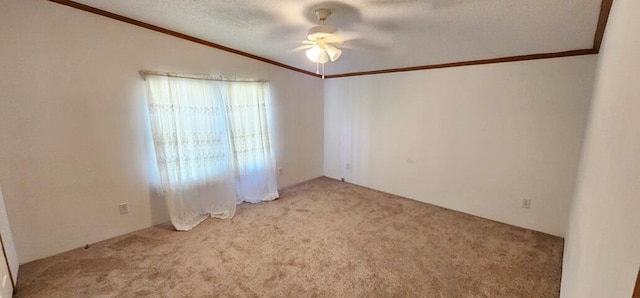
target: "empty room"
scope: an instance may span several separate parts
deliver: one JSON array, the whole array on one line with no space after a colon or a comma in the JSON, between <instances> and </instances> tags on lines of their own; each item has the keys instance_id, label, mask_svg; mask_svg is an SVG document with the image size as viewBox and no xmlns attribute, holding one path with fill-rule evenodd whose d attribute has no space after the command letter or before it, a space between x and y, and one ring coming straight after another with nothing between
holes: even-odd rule
<instances>
[{"instance_id":1,"label":"empty room","mask_svg":"<svg viewBox=\"0 0 640 298\"><path fill-rule=\"evenodd\" d=\"M0 297L632 297L640 297L640 3L636 0L337 0L222 1L218 0L4 0L0 2L0 253Z\"/></svg>"}]
</instances>

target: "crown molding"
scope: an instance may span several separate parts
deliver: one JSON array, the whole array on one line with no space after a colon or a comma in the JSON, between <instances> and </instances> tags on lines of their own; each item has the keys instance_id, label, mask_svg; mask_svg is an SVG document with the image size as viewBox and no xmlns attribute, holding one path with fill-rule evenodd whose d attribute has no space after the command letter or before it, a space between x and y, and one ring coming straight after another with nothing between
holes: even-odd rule
<instances>
[{"instance_id":1,"label":"crown molding","mask_svg":"<svg viewBox=\"0 0 640 298\"><path fill-rule=\"evenodd\" d=\"M205 40L185 34L147 23L120 15L69 0L48 0L51 2L57 3L84 11L102 16L147 29L196 43L206 46L253 59L297 72L316 77L320 77L318 74L265 58L252 54L238 50Z\"/></svg>"},{"instance_id":2,"label":"crown molding","mask_svg":"<svg viewBox=\"0 0 640 298\"><path fill-rule=\"evenodd\" d=\"M613 0L602 0L598 22L594 36L593 48L550 53L543 53L486 59L418 66L345 73L325 76L326 79L356 76L380 74L423 70L487 64L500 63L532 60L554 58L576 56L598 54L600 50L604 35ZM270 64L300 73L320 78L322 77L315 73L252 54L171 30L137 20L103 10L69 0L49 0L49 1L123 22L196 43L263 62Z\"/></svg>"}]
</instances>

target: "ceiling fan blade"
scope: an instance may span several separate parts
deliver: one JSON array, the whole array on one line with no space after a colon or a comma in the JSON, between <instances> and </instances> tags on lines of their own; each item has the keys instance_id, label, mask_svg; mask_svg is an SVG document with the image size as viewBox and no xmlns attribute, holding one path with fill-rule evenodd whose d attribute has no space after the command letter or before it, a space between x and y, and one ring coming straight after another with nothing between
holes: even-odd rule
<instances>
[{"instance_id":1,"label":"ceiling fan blade","mask_svg":"<svg viewBox=\"0 0 640 298\"><path fill-rule=\"evenodd\" d=\"M290 50L292 52L297 52L308 49L314 46L311 44L307 44L309 45L303 45Z\"/></svg>"},{"instance_id":2,"label":"ceiling fan blade","mask_svg":"<svg viewBox=\"0 0 640 298\"><path fill-rule=\"evenodd\" d=\"M365 37L365 34L360 32L352 31L341 30L336 34L334 34L344 42L345 41L359 39L361 39Z\"/></svg>"},{"instance_id":3,"label":"ceiling fan blade","mask_svg":"<svg viewBox=\"0 0 640 298\"><path fill-rule=\"evenodd\" d=\"M344 39L340 36L334 35L326 38L323 40L327 43L334 44L340 44L344 43L345 39Z\"/></svg>"},{"instance_id":4,"label":"ceiling fan blade","mask_svg":"<svg viewBox=\"0 0 640 298\"><path fill-rule=\"evenodd\" d=\"M394 43L392 40L385 40L377 39L379 40L371 39L367 39L361 38L363 39L355 39L346 41L342 46L344 48L353 50L382 51L386 50L392 47Z\"/></svg>"},{"instance_id":5,"label":"ceiling fan blade","mask_svg":"<svg viewBox=\"0 0 640 298\"><path fill-rule=\"evenodd\" d=\"M344 36L344 47L352 49L377 50L383 50L391 48L395 44L393 34L384 30L380 30L374 27L363 25L352 26L350 30L341 31L340 34Z\"/></svg>"}]
</instances>

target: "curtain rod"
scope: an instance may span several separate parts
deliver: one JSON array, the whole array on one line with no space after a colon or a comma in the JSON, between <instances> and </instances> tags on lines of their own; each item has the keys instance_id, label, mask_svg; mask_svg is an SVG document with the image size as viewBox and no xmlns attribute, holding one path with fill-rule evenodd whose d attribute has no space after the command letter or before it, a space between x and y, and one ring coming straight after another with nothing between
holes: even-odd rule
<instances>
[{"instance_id":1,"label":"curtain rod","mask_svg":"<svg viewBox=\"0 0 640 298\"><path fill-rule=\"evenodd\" d=\"M193 79L214 81L231 82L261 82L266 83L266 80L259 80L243 78L239 78L222 76L201 75L191 74L180 74L172 72L165 72L145 70L140 70L139 72L143 79L148 75L165 76L169 77L186 78Z\"/></svg>"}]
</instances>

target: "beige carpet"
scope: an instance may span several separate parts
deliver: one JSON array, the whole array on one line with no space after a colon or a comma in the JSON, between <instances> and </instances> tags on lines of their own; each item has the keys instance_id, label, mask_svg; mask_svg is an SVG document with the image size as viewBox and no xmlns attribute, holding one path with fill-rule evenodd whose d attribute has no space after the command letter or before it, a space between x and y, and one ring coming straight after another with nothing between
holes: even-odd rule
<instances>
[{"instance_id":1,"label":"beige carpet","mask_svg":"<svg viewBox=\"0 0 640 298\"><path fill-rule=\"evenodd\" d=\"M174 232L170 225L162 225L94 244L88 249L83 248L23 265L20 269L17 291L17 297L219 297L557 297L559 292L563 239L491 221L325 178L319 178L281 192L281 198L272 202L257 204L241 204L233 220L209 219L190 232Z\"/></svg>"}]
</instances>

